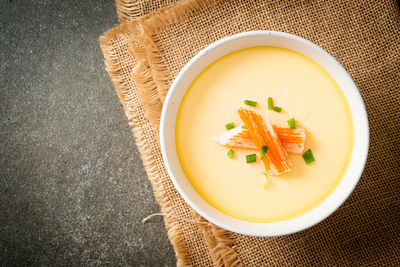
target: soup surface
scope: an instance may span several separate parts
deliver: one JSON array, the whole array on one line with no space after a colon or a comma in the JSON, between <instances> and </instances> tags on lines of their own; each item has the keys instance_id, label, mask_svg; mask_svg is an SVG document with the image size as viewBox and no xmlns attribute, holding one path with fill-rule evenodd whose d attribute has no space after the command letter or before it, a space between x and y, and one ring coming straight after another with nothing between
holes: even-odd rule
<instances>
[{"instance_id":1,"label":"soup surface","mask_svg":"<svg viewBox=\"0 0 400 267\"><path fill-rule=\"evenodd\" d=\"M253 47L240 50L222 57L208 67L196 78L187 91L180 105L176 125L176 144L180 163L191 184L206 201L219 210L238 219L255 222L275 222L293 218L306 212L322 202L335 188L342 178L350 160L353 146L353 124L349 106L338 84L320 65L308 58L294 51L275 47ZM232 160L227 155L229 149L216 143L213 138L225 131L225 124L232 122L237 126L243 125L236 110L241 107L245 107L268 117L272 124L287 126L286 120L294 117L298 126L305 127L307 135L305 150L311 148L316 161L306 166L301 154L288 154L294 165L290 172L277 176L271 176L267 186L262 186L266 179L263 173L266 169L257 152L257 163L246 164L246 155L256 151L240 149L233 149L235 154ZM269 97L273 97L274 105L283 108L280 113L268 109L267 101ZM257 101L257 107L250 107L243 104L246 99Z\"/></svg>"}]
</instances>

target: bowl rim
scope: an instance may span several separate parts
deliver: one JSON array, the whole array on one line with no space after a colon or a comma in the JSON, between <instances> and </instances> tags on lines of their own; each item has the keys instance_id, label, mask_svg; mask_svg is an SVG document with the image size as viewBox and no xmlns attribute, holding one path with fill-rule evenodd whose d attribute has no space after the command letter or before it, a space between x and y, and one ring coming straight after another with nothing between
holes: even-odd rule
<instances>
[{"instance_id":1,"label":"bowl rim","mask_svg":"<svg viewBox=\"0 0 400 267\"><path fill-rule=\"evenodd\" d=\"M183 67L174 80L166 96L162 109L160 123L160 138L161 152L164 163L171 180L175 187L186 203L198 213L210 222L227 230L241 234L250 236L265 237L279 236L286 235L302 231L317 224L325 219L335 212L348 198L358 183L366 164L369 148L369 126L367 112L363 100L359 91L352 78L344 68L333 56L317 45L301 37L291 34L278 31L260 30L258 31L251 31L235 34L216 41L200 51ZM312 222L295 229L273 233L257 233L236 228L220 221L210 215L195 203L186 193L177 180L171 167L166 146L166 130L167 132L166 118L168 114L168 107L170 106L175 89L181 80L192 66L201 58L211 50L226 43L230 42L236 39L257 35L266 36L275 36L290 39L301 43L321 54L338 67L340 72L344 74L354 90L353 94L353 98L359 105L361 118L362 130L364 141L361 145L362 153L357 169L353 175L351 186L340 199L336 201L330 209L317 218L313 218ZM310 211L314 210L328 199L329 196ZM349 164L341 181L341 183L349 169ZM334 194L339 186L339 183L335 189L330 195ZM248 222L256 224L272 224L266 223ZM274 223L285 223L285 220ZM351 107L349 99L345 97ZM237 220L245 221L229 216ZM352 160L354 156L354 147L353 151ZM356 118L352 117L354 123ZM353 114L353 110L351 109L352 116Z\"/></svg>"}]
</instances>

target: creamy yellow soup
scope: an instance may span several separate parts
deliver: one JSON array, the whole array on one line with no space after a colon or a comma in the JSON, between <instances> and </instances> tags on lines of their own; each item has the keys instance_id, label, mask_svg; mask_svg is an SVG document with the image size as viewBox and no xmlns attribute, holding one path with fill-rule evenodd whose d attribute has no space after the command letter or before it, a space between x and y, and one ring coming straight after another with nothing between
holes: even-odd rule
<instances>
[{"instance_id":1,"label":"creamy yellow soup","mask_svg":"<svg viewBox=\"0 0 400 267\"><path fill-rule=\"evenodd\" d=\"M293 218L305 213L319 204L333 191L342 178L350 160L353 146L353 125L349 106L338 84L320 65L308 58L294 51L275 47L253 47L240 50L222 57L205 69L194 81L188 89L180 105L176 125L176 142L180 163L190 183L205 200L221 212L242 220L254 222L275 222ZM268 117L273 124L287 125L286 121L294 116L298 125L304 127L307 133L306 150L311 148L316 161L307 166L300 154L289 154L294 166L290 172L277 176L271 176L269 184L265 187L264 164L259 159L259 152L234 148L235 155L231 160L227 155L229 149L216 143L213 138L225 131L225 124L232 122L237 126L243 124L236 111L242 105ZM281 113L268 110L267 97L273 97L274 105L282 108ZM246 164L246 155L256 153L258 158L256 163ZM243 104L245 99L257 101L257 107L250 107Z\"/></svg>"}]
</instances>

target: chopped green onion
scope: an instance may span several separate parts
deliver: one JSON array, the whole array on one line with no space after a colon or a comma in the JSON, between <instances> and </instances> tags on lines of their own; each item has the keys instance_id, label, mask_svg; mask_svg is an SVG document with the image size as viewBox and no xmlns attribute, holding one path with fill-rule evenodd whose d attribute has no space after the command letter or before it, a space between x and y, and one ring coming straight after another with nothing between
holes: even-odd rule
<instances>
[{"instance_id":1,"label":"chopped green onion","mask_svg":"<svg viewBox=\"0 0 400 267\"><path fill-rule=\"evenodd\" d=\"M260 154L260 160L263 160L265 156L265 154L266 154L268 150L268 146L264 145L262 145L262 150Z\"/></svg>"},{"instance_id":2,"label":"chopped green onion","mask_svg":"<svg viewBox=\"0 0 400 267\"><path fill-rule=\"evenodd\" d=\"M279 107L273 107L273 110L277 112L281 112L282 109Z\"/></svg>"},{"instance_id":3,"label":"chopped green onion","mask_svg":"<svg viewBox=\"0 0 400 267\"><path fill-rule=\"evenodd\" d=\"M273 109L273 102L272 97L268 97L268 109L271 109L269 110Z\"/></svg>"},{"instance_id":4,"label":"chopped green onion","mask_svg":"<svg viewBox=\"0 0 400 267\"><path fill-rule=\"evenodd\" d=\"M310 164L311 162L315 161L313 154L311 150L312 149L310 149L306 151L302 156L306 164Z\"/></svg>"},{"instance_id":5,"label":"chopped green onion","mask_svg":"<svg viewBox=\"0 0 400 267\"><path fill-rule=\"evenodd\" d=\"M257 104L257 102L256 101L246 100L244 102L246 105L255 107Z\"/></svg>"},{"instance_id":6,"label":"chopped green onion","mask_svg":"<svg viewBox=\"0 0 400 267\"><path fill-rule=\"evenodd\" d=\"M226 123L225 128L228 130L235 128L234 127L234 122L232 122L227 124Z\"/></svg>"},{"instance_id":7,"label":"chopped green onion","mask_svg":"<svg viewBox=\"0 0 400 267\"><path fill-rule=\"evenodd\" d=\"M232 159L234 155L234 151L231 149L230 149L227 154L230 159Z\"/></svg>"},{"instance_id":8,"label":"chopped green onion","mask_svg":"<svg viewBox=\"0 0 400 267\"><path fill-rule=\"evenodd\" d=\"M290 128L291 129L295 129L296 121L295 123L295 118L292 118L287 121L287 122Z\"/></svg>"},{"instance_id":9,"label":"chopped green onion","mask_svg":"<svg viewBox=\"0 0 400 267\"><path fill-rule=\"evenodd\" d=\"M251 163L256 162L256 154L248 154L250 155L246 155L246 163Z\"/></svg>"}]
</instances>

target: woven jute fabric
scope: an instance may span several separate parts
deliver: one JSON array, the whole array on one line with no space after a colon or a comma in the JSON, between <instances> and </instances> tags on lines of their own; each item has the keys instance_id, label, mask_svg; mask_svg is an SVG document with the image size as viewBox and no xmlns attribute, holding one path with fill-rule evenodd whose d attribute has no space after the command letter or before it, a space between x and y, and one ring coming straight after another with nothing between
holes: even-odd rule
<instances>
[{"instance_id":1,"label":"woven jute fabric","mask_svg":"<svg viewBox=\"0 0 400 267\"><path fill-rule=\"evenodd\" d=\"M144 165L162 210L166 215L165 222L169 237L174 247L179 265L192 265L196 266L213 265L223 266L236 265L256 266L269 265L400 265L400 209L399 205L400 173L399 141L400 113L400 13L396 1L240 1L189 0L177 3L140 17L126 12L126 23L107 32L100 40L108 71L123 105L143 159ZM249 237L229 232L209 223L191 210L174 188L168 176L160 153L158 125L163 101L171 83L181 68L200 50L216 40L237 33L251 30L278 30L298 35L319 45L337 58L354 79L366 104L370 126L370 147L368 160L363 174L355 190L343 206L323 222L302 232L282 237L266 238Z\"/></svg>"},{"instance_id":2,"label":"woven jute fabric","mask_svg":"<svg viewBox=\"0 0 400 267\"><path fill-rule=\"evenodd\" d=\"M179 2L179 0L115 0L118 18L120 23L122 23L139 18L151 12L174 3Z\"/></svg>"}]
</instances>

